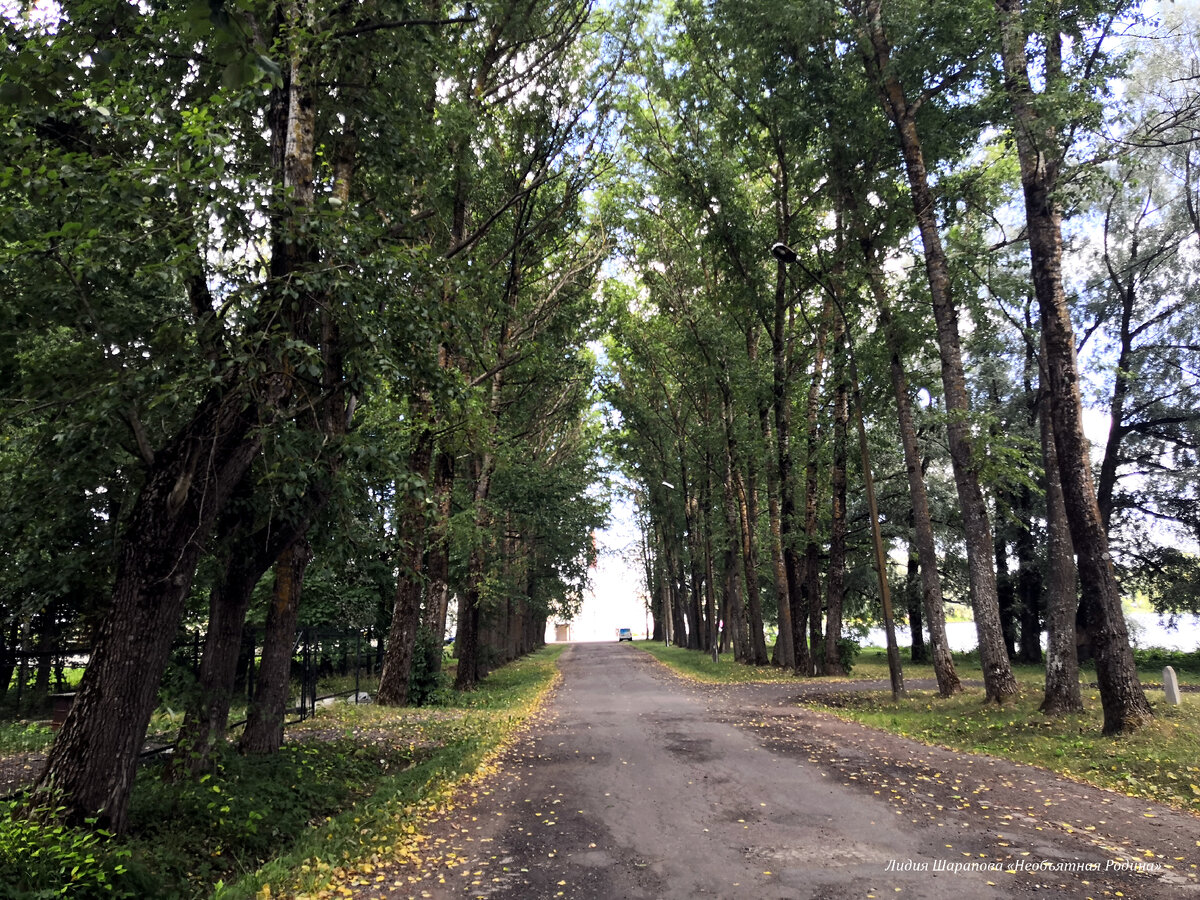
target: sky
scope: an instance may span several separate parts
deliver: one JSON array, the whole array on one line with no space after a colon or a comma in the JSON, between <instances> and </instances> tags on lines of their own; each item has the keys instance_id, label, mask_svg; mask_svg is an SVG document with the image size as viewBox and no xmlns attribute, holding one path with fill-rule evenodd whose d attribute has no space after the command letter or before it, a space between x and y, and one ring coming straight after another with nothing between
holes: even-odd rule
<instances>
[{"instance_id":1,"label":"sky","mask_svg":"<svg viewBox=\"0 0 1200 900\"><path fill-rule=\"evenodd\" d=\"M645 610L644 577L641 573L640 550L640 535L635 524L632 502L628 497L617 495L614 499L609 526L596 534L598 561L586 590L581 611L571 623L571 641L615 641L617 628L630 628L638 639L646 635L648 620ZM554 622L549 622L546 640L554 641Z\"/></svg>"}]
</instances>

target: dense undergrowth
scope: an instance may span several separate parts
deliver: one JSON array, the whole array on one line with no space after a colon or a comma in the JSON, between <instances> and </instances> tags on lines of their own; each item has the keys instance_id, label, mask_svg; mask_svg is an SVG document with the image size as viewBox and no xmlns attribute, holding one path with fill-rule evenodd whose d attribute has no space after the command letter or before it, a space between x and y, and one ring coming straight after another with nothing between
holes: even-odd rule
<instances>
[{"instance_id":1,"label":"dense undergrowth","mask_svg":"<svg viewBox=\"0 0 1200 900\"><path fill-rule=\"evenodd\" d=\"M554 681L559 646L546 648L492 673L474 693L441 692L439 705L399 709L338 703L288 731L288 741L279 753L259 758L225 752L213 772L198 779L173 777L165 762L148 764L140 771L131 806L129 834L121 837L56 824L50 809L33 816L19 812L19 800L0 805L0 900L41 900L45 898L222 898L313 894L384 857L400 855L418 833L421 814L443 803L452 786L503 744L534 709Z\"/></svg>"}]
</instances>

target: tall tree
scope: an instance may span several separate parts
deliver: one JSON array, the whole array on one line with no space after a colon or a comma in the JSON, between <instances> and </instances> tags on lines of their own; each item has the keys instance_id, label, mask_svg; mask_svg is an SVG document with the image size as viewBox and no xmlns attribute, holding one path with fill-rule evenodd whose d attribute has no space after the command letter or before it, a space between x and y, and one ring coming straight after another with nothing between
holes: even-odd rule
<instances>
[{"instance_id":1,"label":"tall tree","mask_svg":"<svg viewBox=\"0 0 1200 900\"><path fill-rule=\"evenodd\" d=\"M962 353L958 310L952 293L952 280L938 222L918 116L943 89L963 78L967 67L958 68L956 60L949 62L949 70L926 78L929 88L915 95L902 80L880 0L868 0L865 4L853 7L863 43L863 57L870 80L878 86L881 103L892 121L907 177L915 219L920 232L937 332L950 452L966 538L972 601L987 699L1001 703L1016 693L1018 688L1005 650L999 616L996 577L992 562L992 533L985 500L980 486L977 453L969 429L970 410ZM942 28L978 29L980 23L951 14L948 21L928 23Z\"/></svg>"},{"instance_id":2,"label":"tall tree","mask_svg":"<svg viewBox=\"0 0 1200 900\"><path fill-rule=\"evenodd\" d=\"M995 0L1002 34L1005 93L1010 103L1014 137L1019 157L1034 287L1040 310L1054 437L1064 500L1083 596L1094 614L1093 644L1104 715L1104 734L1135 730L1153 715L1141 688L1132 655L1105 526L1096 497L1088 444L1084 434L1074 332L1062 282L1062 235L1060 206L1056 194L1066 142L1061 122L1040 107L1031 85L1027 47L1030 35L1020 0ZM1062 54L1062 20L1052 14L1038 32L1046 46L1044 74L1047 91L1060 92L1066 85ZM1082 76L1086 81L1099 55L1098 46L1088 53ZM1098 23L1103 33L1111 28L1116 14L1107 14Z\"/></svg>"}]
</instances>

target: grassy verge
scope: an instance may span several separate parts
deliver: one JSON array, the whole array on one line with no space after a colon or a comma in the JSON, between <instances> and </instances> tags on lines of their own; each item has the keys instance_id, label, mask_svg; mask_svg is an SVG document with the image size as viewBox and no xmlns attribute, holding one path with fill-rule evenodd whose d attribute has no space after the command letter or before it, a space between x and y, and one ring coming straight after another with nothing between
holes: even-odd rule
<instances>
[{"instance_id":1,"label":"grassy verge","mask_svg":"<svg viewBox=\"0 0 1200 900\"><path fill-rule=\"evenodd\" d=\"M1038 712L1043 692L1025 685L1017 699L1001 707L981 704L981 690L941 700L932 692L914 692L899 703L892 701L890 692L847 693L815 700L811 704L846 718L927 743L1029 763L1087 783L1200 813L1200 696L1186 693L1179 708L1155 702L1156 719L1132 735L1101 737L1102 716L1098 692L1093 689L1084 691L1085 712L1051 719Z\"/></svg>"},{"instance_id":2,"label":"grassy verge","mask_svg":"<svg viewBox=\"0 0 1200 900\"><path fill-rule=\"evenodd\" d=\"M1045 675L1039 666L1017 666L1014 670L1022 690L1016 699L1001 707L981 704L982 689L971 689L954 698L941 699L932 691L911 691L905 699L894 703L890 690L843 692L812 699L811 705L848 719L923 742L971 752L988 754L1043 767L1074 779L1200 813L1200 695L1185 693L1180 707L1167 706L1159 694L1150 694L1156 713L1155 720L1134 734L1110 738L1101 736L1102 714L1097 690L1084 688L1085 712L1053 719L1039 713ZM887 680L886 654L876 647L863 650L850 677L798 679L777 669L761 670L724 658L715 665L708 654L643 643L637 644L682 675L709 683L796 681L800 683ZM956 668L962 680L981 680L982 674L974 654L955 655ZM1143 685L1157 685L1161 679L1160 659L1139 660ZM932 666L904 663L906 681L933 677ZM1083 670L1083 681L1094 681L1094 671Z\"/></svg>"},{"instance_id":3,"label":"grassy verge","mask_svg":"<svg viewBox=\"0 0 1200 900\"><path fill-rule=\"evenodd\" d=\"M750 666L734 661L731 654L725 654L714 664L709 653L664 646L656 642L637 641L635 646L648 652L682 675L707 683L770 683L796 681L796 676L779 668ZM1135 651L1135 659L1140 679L1147 688L1162 688L1162 667L1172 664L1182 681L1200 682L1200 652L1190 653L1150 649ZM830 682L889 680L889 674L885 649L877 647L865 647L860 650L849 676L821 676L803 681ZM982 681L982 670L978 655L971 653L953 653L957 673L962 680ZM1024 687L1041 690L1044 684L1044 669L1042 665L1013 664L1016 680ZM906 681L936 678L931 663L911 663L906 649L901 648L902 668ZM1095 668L1085 664L1080 671L1084 683L1095 682Z\"/></svg>"},{"instance_id":4,"label":"grassy verge","mask_svg":"<svg viewBox=\"0 0 1200 900\"><path fill-rule=\"evenodd\" d=\"M11 817L0 810L0 897L80 897L232 898L330 896L339 884L366 883L378 862L415 852L422 816L445 806L455 784L479 769L531 714L554 682L561 645L546 648L493 673L471 694L444 692L442 705L399 709L341 703L318 711L317 716L288 730L288 742L279 753L258 759L226 754L215 773L199 780L170 778L161 765L141 769L131 806L129 835L119 839ZM39 869L29 868L31 849L39 848Z\"/></svg>"}]
</instances>

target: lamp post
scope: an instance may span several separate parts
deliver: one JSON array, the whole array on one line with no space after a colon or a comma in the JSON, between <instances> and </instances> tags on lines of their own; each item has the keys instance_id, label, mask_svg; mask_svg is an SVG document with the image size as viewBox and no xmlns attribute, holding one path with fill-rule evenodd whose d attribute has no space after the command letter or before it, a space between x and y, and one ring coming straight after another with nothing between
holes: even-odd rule
<instances>
[{"instance_id":1,"label":"lamp post","mask_svg":"<svg viewBox=\"0 0 1200 900\"><path fill-rule=\"evenodd\" d=\"M853 339L849 322L836 292L830 291L830 295L837 307L846 335L853 402L856 416L865 489L872 531L875 560L885 624L888 663L893 699L898 699L905 694L903 676L895 630L894 617L886 569L886 557L882 536L862 405ZM776 242L770 249L772 256L782 264L788 265L800 262L798 254L787 244Z\"/></svg>"}]
</instances>

